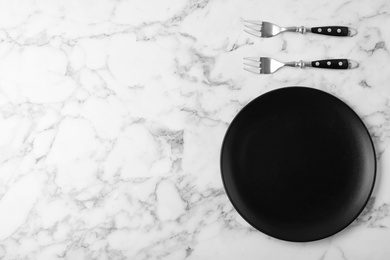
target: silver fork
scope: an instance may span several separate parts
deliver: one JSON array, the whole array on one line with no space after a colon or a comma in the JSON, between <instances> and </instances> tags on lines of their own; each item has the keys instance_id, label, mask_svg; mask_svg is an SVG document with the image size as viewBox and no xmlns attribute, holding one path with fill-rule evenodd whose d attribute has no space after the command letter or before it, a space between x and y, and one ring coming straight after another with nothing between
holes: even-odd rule
<instances>
[{"instance_id":1,"label":"silver fork","mask_svg":"<svg viewBox=\"0 0 390 260\"><path fill-rule=\"evenodd\" d=\"M330 26L314 27L310 28L302 26L298 27L282 27L269 22L264 21L252 20L244 20L245 23L244 26L252 30L243 30L246 32L253 35L258 37L267 38L275 36L283 32L297 32L303 34L307 32L331 36L352 36L357 34L356 30L352 28L344 26Z\"/></svg>"},{"instance_id":2,"label":"silver fork","mask_svg":"<svg viewBox=\"0 0 390 260\"><path fill-rule=\"evenodd\" d=\"M331 59L311 61L304 61L294 62L296 61L288 62L281 62L277 60L271 58L265 57L246 57L245 60L249 61L249 63L243 63L251 68L243 68L246 70L253 73L262 74L271 74L275 72L281 68L286 66L303 68L308 67L320 68L333 69L352 69L358 67L358 63L355 61L347 59Z\"/></svg>"}]
</instances>

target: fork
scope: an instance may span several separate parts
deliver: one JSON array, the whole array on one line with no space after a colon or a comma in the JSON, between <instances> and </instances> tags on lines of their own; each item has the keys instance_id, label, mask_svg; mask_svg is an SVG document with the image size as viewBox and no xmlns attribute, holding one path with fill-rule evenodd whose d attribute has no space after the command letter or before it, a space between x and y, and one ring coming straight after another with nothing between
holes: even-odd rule
<instances>
[{"instance_id":1,"label":"fork","mask_svg":"<svg viewBox=\"0 0 390 260\"><path fill-rule=\"evenodd\" d=\"M251 68L243 68L246 70L253 73L262 74L271 74L275 72L281 68L286 66L303 68L308 67L318 68L335 69L352 69L358 67L358 63L355 61L347 59L331 59L311 61L304 61L294 62L296 61L288 62L281 62L277 60L271 58L265 57L249 57L243 58L251 63L243 63Z\"/></svg>"},{"instance_id":2,"label":"fork","mask_svg":"<svg viewBox=\"0 0 390 260\"><path fill-rule=\"evenodd\" d=\"M356 30L352 28L344 26L330 26L314 27L310 28L302 26L300 27L281 27L272 23L264 21L250 20L243 20L248 24L244 24L245 28L246 27L252 30L244 30L244 31L255 36L263 38L267 38L275 36L283 32L297 32L303 34L307 32L331 36L353 36L357 34Z\"/></svg>"}]
</instances>

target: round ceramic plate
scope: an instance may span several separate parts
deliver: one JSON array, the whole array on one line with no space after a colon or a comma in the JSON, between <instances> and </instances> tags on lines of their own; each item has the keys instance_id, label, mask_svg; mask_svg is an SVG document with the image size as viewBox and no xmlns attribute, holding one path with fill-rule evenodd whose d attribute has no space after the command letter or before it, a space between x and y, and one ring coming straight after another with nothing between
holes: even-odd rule
<instances>
[{"instance_id":1,"label":"round ceramic plate","mask_svg":"<svg viewBox=\"0 0 390 260\"><path fill-rule=\"evenodd\" d=\"M287 87L268 92L256 98L242 109L234 119L228 129L222 145L221 158L221 169L224 186L228 196L234 207L245 220L258 230L268 235L279 239L298 242L312 241L328 237L347 227L361 213L368 201L374 186L376 173L376 159L374 147L368 131L358 115L347 105L337 98L323 91L304 87Z\"/></svg>"}]
</instances>

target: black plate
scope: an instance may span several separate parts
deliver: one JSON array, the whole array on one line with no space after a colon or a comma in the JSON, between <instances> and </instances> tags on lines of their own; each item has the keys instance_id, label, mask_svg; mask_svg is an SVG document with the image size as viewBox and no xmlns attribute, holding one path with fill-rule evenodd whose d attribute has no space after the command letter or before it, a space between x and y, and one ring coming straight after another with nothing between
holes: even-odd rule
<instances>
[{"instance_id":1,"label":"black plate","mask_svg":"<svg viewBox=\"0 0 390 260\"><path fill-rule=\"evenodd\" d=\"M313 241L333 235L348 226L363 210L370 196L375 183L376 169L376 159L374 147L368 131L358 115L348 106L337 98L323 91L304 87L289 87L271 91L258 97L244 107L234 119L228 129L222 146L221 157L221 169L224 186L230 200L241 216L255 228L266 234L279 239L298 242Z\"/></svg>"}]
</instances>

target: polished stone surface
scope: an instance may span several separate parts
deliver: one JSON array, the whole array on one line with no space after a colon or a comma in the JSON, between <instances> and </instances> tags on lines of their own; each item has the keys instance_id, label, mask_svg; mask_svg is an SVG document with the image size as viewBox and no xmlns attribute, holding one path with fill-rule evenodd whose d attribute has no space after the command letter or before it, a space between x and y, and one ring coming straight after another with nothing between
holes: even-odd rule
<instances>
[{"instance_id":1,"label":"polished stone surface","mask_svg":"<svg viewBox=\"0 0 390 260\"><path fill-rule=\"evenodd\" d=\"M390 2L386 0L336 1L287 0L257 1L190 0L80 1L32 1L0 1L0 259L244 259L357 260L361 259L382 260L390 259L390 46ZM330 238L311 243L290 243L271 238L254 229L239 216L226 196L220 177L219 159L221 143L229 123L242 107L257 96L272 89L297 85L321 89L342 99L360 115L370 132L377 150L378 176L374 193L364 212L350 227ZM314 60L328 58L350 58L360 63L358 69L341 71L309 68L284 68L272 75L256 75L243 70L242 59L248 56L269 56L285 61ZM273 38L261 39L243 32L243 19L261 19L285 26L305 26L342 25L357 28L357 36L344 38L286 33Z\"/></svg>"}]
</instances>

